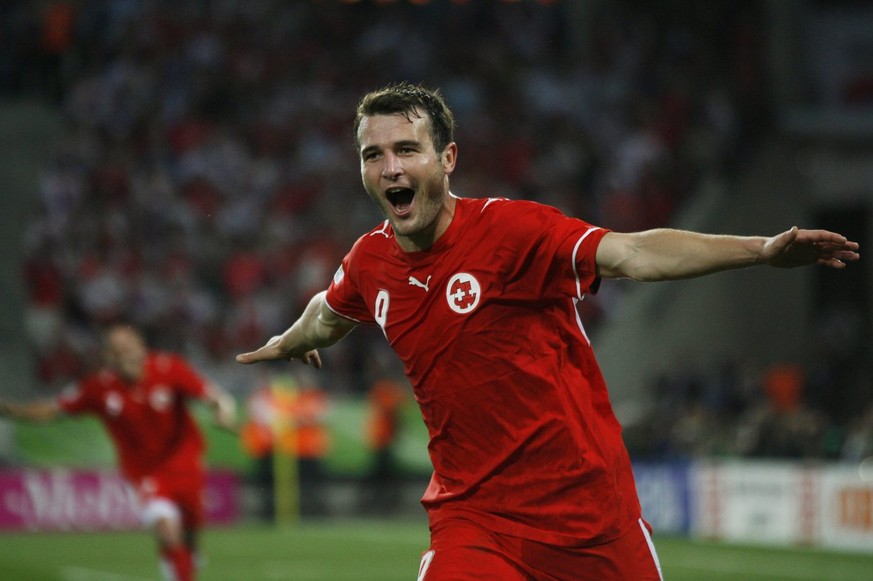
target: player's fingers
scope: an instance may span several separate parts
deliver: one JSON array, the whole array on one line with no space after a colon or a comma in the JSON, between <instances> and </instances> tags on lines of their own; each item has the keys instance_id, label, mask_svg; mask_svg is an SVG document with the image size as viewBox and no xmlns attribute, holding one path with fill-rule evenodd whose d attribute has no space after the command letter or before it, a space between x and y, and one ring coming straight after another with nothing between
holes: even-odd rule
<instances>
[{"instance_id":1,"label":"player's fingers","mask_svg":"<svg viewBox=\"0 0 873 581\"><path fill-rule=\"evenodd\" d=\"M816 241L812 243L814 247L825 250L838 251L847 251L854 252L859 250L859 244L856 242L845 240L840 241L838 240L825 240L821 241Z\"/></svg>"},{"instance_id":2,"label":"player's fingers","mask_svg":"<svg viewBox=\"0 0 873 581\"><path fill-rule=\"evenodd\" d=\"M250 352L248 353L238 354L235 359L239 363L247 364L256 362L260 360L255 358L255 352Z\"/></svg>"},{"instance_id":3,"label":"player's fingers","mask_svg":"<svg viewBox=\"0 0 873 581\"><path fill-rule=\"evenodd\" d=\"M308 352L303 356L302 360L305 364L314 366L315 368L320 369L322 366L322 362L319 354L317 350L313 350Z\"/></svg>"},{"instance_id":4,"label":"player's fingers","mask_svg":"<svg viewBox=\"0 0 873 581\"><path fill-rule=\"evenodd\" d=\"M846 250L848 251L838 251L833 253L833 257L834 257L844 262L851 261L856 261L860 259L860 255L856 252Z\"/></svg>"},{"instance_id":5,"label":"player's fingers","mask_svg":"<svg viewBox=\"0 0 873 581\"><path fill-rule=\"evenodd\" d=\"M844 263L856 261L860 259L860 254L852 250L840 248L836 248L818 247L817 250L818 257L823 260L835 259Z\"/></svg>"},{"instance_id":6,"label":"player's fingers","mask_svg":"<svg viewBox=\"0 0 873 581\"><path fill-rule=\"evenodd\" d=\"M820 258L816 261L818 265L832 268L841 269L846 267L846 263L837 258L831 257L824 258Z\"/></svg>"},{"instance_id":7,"label":"player's fingers","mask_svg":"<svg viewBox=\"0 0 873 581\"><path fill-rule=\"evenodd\" d=\"M255 351L236 355L236 361L240 363L249 364L276 359L277 357L275 348L267 347L265 346Z\"/></svg>"},{"instance_id":8,"label":"player's fingers","mask_svg":"<svg viewBox=\"0 0 873 581\"><path fill-rule=\"evenodd\" d=\"M280 359L284 357L283 353L278 347L281 340L281 335L277 335L270 338L265 345L255 351L241 354L236 357L236 362L248 364L265 361Z\"/></svg>"},{"instance_id":9,"label":"player's fingers","mask_svg":"<svg viewBox=\"0 0 873 581\"><path fill-rule=\"evenodd\" d=\"M797 238L798 242L803 243L810 243L814 246L819 249L831 251L842 251L857 252L860 247L858 242L849 240L844 236L833 232L822 230L814 230L812 231L803 231Z\"/></svg>"},{"instance_id":10,"label":"player's fingers","mask_svg":"<svg viewBox=\"0 0 873 581\"><path fill-rule=\"evenodd\" d=\"M247 364L251 364L264 361L283 360L292 361L298 358L280 351L274 346L269 344L255 351L236 355L236 360L238 363ZM323 366L319 353L315 350L311 350L299 358L302 362L308 365L312 365L319 369Z\"/></svg>"}]
</instances>

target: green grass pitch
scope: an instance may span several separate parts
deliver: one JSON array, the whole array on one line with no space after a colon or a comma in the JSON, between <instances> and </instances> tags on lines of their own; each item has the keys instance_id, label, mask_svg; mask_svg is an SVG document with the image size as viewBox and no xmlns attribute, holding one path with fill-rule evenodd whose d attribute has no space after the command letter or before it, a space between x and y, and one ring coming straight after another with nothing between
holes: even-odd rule
<instances>
[{"instance_id":1,"label":"green grass pitch","mask_svg":"<svg viewBox=\"0 0 873 581\"><path fill-rule=\"evenodd\" d=\"M414 581L417 575L419 556L427 546L427 530L423 521L399 520L343 520L304 522L293 526L279 527L256 525L207 530L201 542L208 560L199 577L199 581L265 581L282 580L305 581ZM48 533L0 534L0 577L5 581L159 581L152 538L141 532L90 533ZM669 537L655 538L666 581L868 581L873 578L873 554L840 553L817 550L783 549L715 544Z\"/></svg>"}]
</instances>

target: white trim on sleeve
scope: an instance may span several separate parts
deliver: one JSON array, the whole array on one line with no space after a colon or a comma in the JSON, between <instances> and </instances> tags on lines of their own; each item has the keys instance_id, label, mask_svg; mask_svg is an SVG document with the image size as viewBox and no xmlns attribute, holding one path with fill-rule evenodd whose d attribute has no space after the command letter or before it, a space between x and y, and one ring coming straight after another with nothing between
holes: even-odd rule
<instances>
[{"instance_id":1,"label":"white trim on sleeve","mask_svg":"<svg viewBox=\"0 0 873 581\"><path fill-rule=\"evenodd\" d=\"M576 264L576 259L578 250L585 238L593 232L602 229L597 227L591 227L579 238L574 247L572 255L572 265L576 283L576 298L582 301L584 294L582 291L580 278Z\"/></svg>"}]
</instances>

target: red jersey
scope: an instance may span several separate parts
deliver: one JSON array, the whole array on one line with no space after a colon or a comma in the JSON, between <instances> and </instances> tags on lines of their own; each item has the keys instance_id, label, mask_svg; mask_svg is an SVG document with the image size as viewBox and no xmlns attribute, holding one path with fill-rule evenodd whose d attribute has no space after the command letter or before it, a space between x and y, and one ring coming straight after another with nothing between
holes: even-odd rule
<instances>
[{"instance_id":1,"label":"red jersey","mask_svg":"<svg viewBox=\"0 0 873 581\"><path fill-rule=\"evenodd\" d=\"M143 379L138 384L129 384L111 371L104 370L82 380L73 389L62 394L59 399L60 408L68 414L90 413L97 416L105 426L115 446L122 474L133 483L138 483L145 477L181 473L191 474L203 470L204 438L186 406L187 399L204 397L207 383L182 359L174 355L150 353L146 359Z\"/></svg>"},{"instance_id":2,"label":"red jersey","mask_svg":"<svg viewBox=\"0 0 873 581\"><path fill-rule=\"evenodd\" d=\"M428 251L403 252L388 222L359 238L335 275L326 297L328 306L339 315L363 323L377 323L402 360L429 432L429 453L435 472L422 500L433 525L449 517L472 518L498 532L558 545L582 545L616 539L641 517L630 463L599 367L576 310L576 302L597 289L595 252L606 230L566 216L554 208L527 201L459 198L451 225Z\"/></svg>"}]
</instances>

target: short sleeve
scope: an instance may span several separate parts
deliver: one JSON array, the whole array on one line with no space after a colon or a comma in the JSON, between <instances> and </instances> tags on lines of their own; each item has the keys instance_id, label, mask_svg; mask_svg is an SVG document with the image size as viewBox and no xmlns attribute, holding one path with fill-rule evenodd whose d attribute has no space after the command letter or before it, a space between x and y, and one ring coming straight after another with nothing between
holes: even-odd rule
<instances>
[{"instance_id":1,"label":"short sleeve","mask_svg":"<svg viewBox=\"0 0 873 581\"><path fill-rule=\"evenodd\" d=\"M508 269L504 274L506 280L517 283L509 287L516 292L543 299L566 297L582 298L597 291L600 281L597 275L596 254L599 243L608 230L565 215L555 208L532 202L523 201L506 205L499 217L504 238L501 248L509 248L514 259L505 261Z\"/></svg>"},{"instance_id":2,"label":"short sleeve","mask_svg":"<svg viewBox=\"0 0 873 581\"><path fill-rule=\"evenodd\" d=\"M69 415L75 415L95 411L94 398L89 395L88 384L92 379L76 383L71 384L64 388L58 396L56 401L61 411Z\"/></svg>"},{"instance_id":3,"label":"short sleeve","mask_svg":"<svg viewBox=\"0 0 873 581\"><path fill-rule=\"evenodd\" d=\"M593 294L597 292L601 280L597 275L596 252L602 238L607 234L609 230L585 224L584 230L575 241L569 260L573 270L575 286L575 297L581 299L584 294Z\"/></svg>"},{"instance_id":4,"label":"short sleeve","mask_svg":"<svg viewBox=\"0 0 873 581\"><path fill-rule=\"evenodd\" d=\"M365 302L357 282L356 270L358 257L356 250L357 244L344 258L336 272L327 291L325 299L329 308L339 315L359 323L374 323L375 321Z\"/></svg>"},{"instance_id":5,"label":"short sleeve","mask_svg":"<svg viewBox=\"0 0 873 581\"><path fill-rule=\"evenodd\" d=\"M177 356L169 354L160 354L156 356L154 363L157 371L162 374L166 373L170 382L179 393L187 397L198 399L203 398L206 394L207 384L206 380L183 359Z\"/></svg>"}]
</instances>

